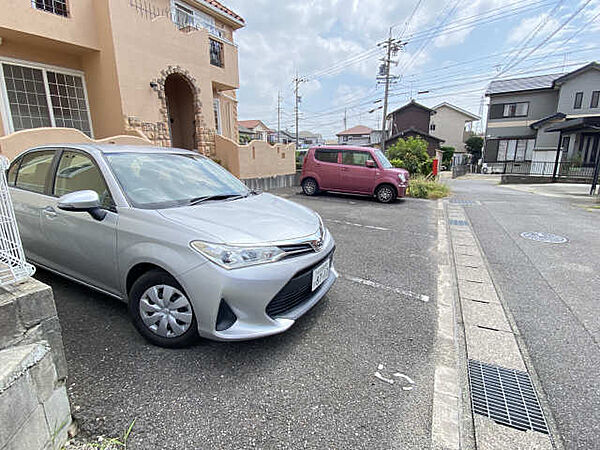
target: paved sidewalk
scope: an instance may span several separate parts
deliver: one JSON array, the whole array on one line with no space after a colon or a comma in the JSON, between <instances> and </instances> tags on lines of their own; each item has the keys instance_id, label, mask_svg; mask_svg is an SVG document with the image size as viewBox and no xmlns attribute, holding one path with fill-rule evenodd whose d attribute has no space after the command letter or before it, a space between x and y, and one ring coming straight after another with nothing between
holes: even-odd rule
<instances>
[{"instance_id":1,"label":"paved sidewalk","mask_svg":"<svg viewBox=\"0 0 600 450\"><path fill-rule=\"evenodd\" d=\"M464 212L487 261L493 283L509 315L514 318L517 340L527 368L541 386L539 393L555 419L561 443L567 448L597 448L600 437L600 307L598 292L600 288L600 274L598 262L600 258L600 209L580 207L584 201L596 202L586 197L575 199L566 194L558 195L557 191L573 189L571 186L535 186L532 193L524 189L497 185L491 181L459 180L450 181L455 197L474 202L469 206L464 206ZM566 237L567 241L561 245L522 238L522 232L545 232ZM553 190L552 195L543 195Z\"/></svg>"}]
</instances>

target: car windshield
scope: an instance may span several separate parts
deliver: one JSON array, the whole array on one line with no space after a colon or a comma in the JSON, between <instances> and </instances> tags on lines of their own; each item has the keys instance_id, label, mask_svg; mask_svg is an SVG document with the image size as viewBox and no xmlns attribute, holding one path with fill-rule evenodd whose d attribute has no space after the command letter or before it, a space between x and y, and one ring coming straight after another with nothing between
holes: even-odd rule
<instances>
[{"instance_id":1,"label":"car windshield","mask_svg":"<svg viewBox=\"0 0 600 450\"><path fill-rule=\"evenodd\" d=\"M205 200L231 198L248 195L250 191L244 184L215 162L199 155L164 153L114 153L105 155L123 190L133 206L145 209L159 209L199 203Z\"/></svg>"},{"instance_id":2,"label":"car windshield","mask_svg":"<svg viewBox=\"0 0 600 450\"><path fill-rule=\"evenodd\" d=\"M394 167L380 149L379 151L379 149L375 151L376 156L381 166L386 169Z\"/></svg>"}]
</instances>

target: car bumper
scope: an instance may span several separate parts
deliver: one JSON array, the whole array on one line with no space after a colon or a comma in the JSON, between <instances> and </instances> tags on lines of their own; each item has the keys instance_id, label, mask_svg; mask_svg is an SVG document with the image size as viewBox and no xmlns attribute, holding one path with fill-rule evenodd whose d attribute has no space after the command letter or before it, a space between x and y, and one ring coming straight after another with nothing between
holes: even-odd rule
<instances>
[{"instance_id":1,"label":"car bumper","mask_svg":"<svg viewBox=\"0 0 600 450\"><path fill-rule=\"evenodd\" d=\"M397 188L398 193L398 197L404 197L406 196L406 192L408 188L408 183L398 183Z\"/></svg>"},{"instance_id":2,"label":"car bumper","mask_svg":"<svg viewBox=\"0 0 600 450\"><path fill-rule=\"evenodd\" d=\"M328 232L328 238L321 251L291 258L272 263L231 270L225 270L212 263L203 264L178 278L191 300L198 326L200 336L214 340L225 341L234 341L255 339L284 332L292 326L298 318L302 316L323 298L336 281L338 275L333 264L334 240ZM316 290L303 297L301 302L294 307L272 317L266 312L267 306L288 283L298 274L320 264L328 258L331 258L329 276ZM220 331L216 329L219 318L219 308L223 300L236 317L232 325Z\"/></svg>"}]
</instances>

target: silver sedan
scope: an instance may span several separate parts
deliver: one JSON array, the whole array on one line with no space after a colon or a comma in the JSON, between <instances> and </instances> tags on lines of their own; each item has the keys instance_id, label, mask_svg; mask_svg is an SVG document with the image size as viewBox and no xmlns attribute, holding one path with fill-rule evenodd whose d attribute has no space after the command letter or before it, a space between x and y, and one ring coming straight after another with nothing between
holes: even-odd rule
<instances>
[{"instance_id":1,"label":"silver sedan","mask_svg":"<svg viewBox=\"0 0 600 450\"><path fill-rule=\"evenodd\" d=\"M250 191L243 183L210 159L185 150L143 147L80 145L64 144L31 149L16 157L8 171L8 179L26 255L35 264L127 302L133 322L142 335L155 344L168 347L186 346L198 336L224 341L252 339L285 331L325 295L338 277L333 265L334 240L316 213L302 206L270 194Z\"/></svg>"}]
</instances>

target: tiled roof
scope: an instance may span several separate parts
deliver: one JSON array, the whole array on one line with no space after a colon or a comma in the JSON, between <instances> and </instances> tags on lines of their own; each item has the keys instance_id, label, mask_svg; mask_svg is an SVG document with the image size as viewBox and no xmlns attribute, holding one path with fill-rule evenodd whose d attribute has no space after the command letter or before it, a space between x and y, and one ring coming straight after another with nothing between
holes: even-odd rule
<instances>
[{"instance_id":1,"label":"tiled roof","mask_svg":"<svg viewBox=\"0 0 600 450\"><path fill-rule=\"evenodd\" d=\"M417 102L413 99L408 103L387 114L387 117L394 115L403 110L409 107L417 107L434 114L435 112L434 110L423 105Z\"/></svg>"},{"instance_id":2,"label":"tiled roof","mask_svg":"<svg viewBox=\"0 0 600 450\"><path fill-rule=\"evenodd\" d=\"M268 126L265 125L262 121L258 120L240 120L242 121L238 121L238 125L242 126L249 129L253 129L260 125L261 125L267 129L267 130L271 131Z\"/></svg>"},{"instance_id":3,"label":"tiled roof","mask_svg":"<svg viewBox=\"0 0 600 450\"><path fill-rule=\"evenodd\" d=\"M496 80L491 82L486 92L486 95L491 95L501 93L513 92L553 88L553 81L562 75L560 74L551 74L547 75L543 75L503 80Z\"/></svg>"},{"instance_id":4,"label":"tiled roof","mask_svg":"<svg viewBox=\"0 0 600 450\"><path fill-rule=\"evenodd\" d=\"M245 23L244 19L239 15L234 12L219 2L215 0L202 0L206 3L221 11L235 19L240 22Z\"/></svg>"},{"instance_id":5,"label":"tiled roof","mask_svg":"<svg viewBox=\"0 0 600 450\"><path fill-rule=\"evenodd\" d=\"M361 125L357 125L357 126L351 128L340 132L336 134L337 136L344 135L361 135L370 134L372 130L372 129L366 126Z\"/></svg>"}]
</instances>

